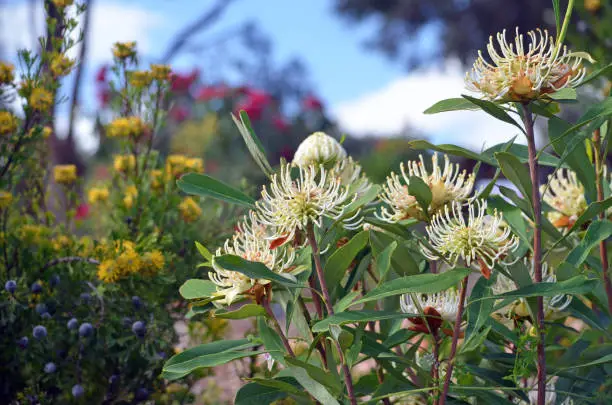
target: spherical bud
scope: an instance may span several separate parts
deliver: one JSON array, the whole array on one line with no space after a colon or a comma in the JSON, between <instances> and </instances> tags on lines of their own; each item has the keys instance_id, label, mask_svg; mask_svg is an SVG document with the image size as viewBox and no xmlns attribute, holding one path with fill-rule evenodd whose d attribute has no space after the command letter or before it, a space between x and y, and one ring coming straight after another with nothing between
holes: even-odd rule
<instances>
[{"instance_id":1,"label":"spherical bud","mask_svg":"<svg viewBox=\"0 0 612 405\"><path fill-rule=\"evenodd\" d=\"M130 328L132 325L132 319L129 317L125 317L122 319L122 323L125 328Z\"/></svg>"},{"instance_id":2,"label":"spherical bud","mask_svg":"<svg viewBox=\"0 0 612 405\"><path fill-rule=\"evenodd\" d=\"M144 322L140 321L136 321L132 326L132 330L134 334L141 338L145 336L146 332L146 326Z\"/></svg>"},{"instance_id":3,"label":"spherical bud","mask_svg":"<svg viewBox=\"0 0 612 405\"><path fill-rule=\"evenodd\" d=\"M140 387L135 393L135 400L138 401L143 401L149 398L149 393L147 389L143 387Z\"/></svg>"},{"instance_id":4,"label":"spherical bud","mask_svg":"<svg viewBox=\"0 0 612 405\"><path fill-rule=\"evenodd\" d=\"M47 335L47 331L45 327L41 325L38 325L33 328L33 337L39 340L45 338Z\"/></svg>"},{"instance_id":5,"label":"spherical bud","mask_svg":"<svg viewBox=\"0 0 612 405\"><path fill-rule=\"evenodd\" d=\"M48 374L51 374L55 372L57 368L55 364L52 362L48 362L44 367L44 372Z\"/></svg>"},{"instance_id":6,"label":"spherical bud","mask_svg":"<svg viewBox=\"0 0 612 405\"><path fill-rule=\"evenodd\" d=\"M80 298L83 303L88 303L90 301L91 297L92 296L88 293L82 293L81 295L80 293Z\"/></svg>"},{"instance_id":7,"label":"spherical bud","mask_svg":"<svg viewBox=\"0 0 612 405\"><path fill-rule=\"evenodd\" d=\"M49 281L49 285L52 287L56 287L60 282L60 276L56 274L54 275L53 275Z\"/></svg>"},{"instance_id":8,"label":"spherical bud","mask_svg":"<svg viewBox=\"0 0 612 405\"><path fill-rule=\"evenodd\" d=\"M48 312L46 312L41 315L41 317L46 320L53 318L52 317L52 315Z\"/></svg>"},{"instance_id":9,"label":"spherical bud","mask_svg":"<svg viewBox=\"0 0 612 405\"><path fill-rule=\"evenodd\" d=\"M31 286L31 292L34 294L38 294L42 292L42 287L38 282L34 282Z\"/></svg>"},{"instance_id":10,"label":"spherical bud","mask_svg":"<svg viewBox=\"0 0 612 405\"><path fill-rule=\"evenodd\" d=\"M5 284L5 290L11 294L14 294L15 290L16 292L17 285L15 281L13 280L8 280Z\"/></svg>"},{"instance_id":11,"label":"spherical bud","mask_svg":"<svg viewBox=\"0 0 612 405\"><path fill-rule=\"evenodd\" d=\"M86 323L81 324L79 328L79 335L82 337L88 337L92 335L94 330L93 326L89 323L86 322Z\"/></svg>"},{"instance_id":12,"label":"spherical bud","mask_svg":"<svg viewBox=\"0 0 612 405\"><path fill-rule=\"evenodd\" d=\"M141 301L140 297L136 296L131 297L132 303L135 309L140 309L142 305L142 301Z\"/></svg>"},{"instance_id":13,"label":"spherical bud","mask_svg":"<svg viewBox=\"0 0 612 405\"><path fill-rule=\"evenodd\" d=\"M23 349L27 348L29 341L29 339L28 338L24 336L19 339L17 343L18 343L19 347Z\"/></svg>"},{"instance_id":14,"label":"spherical bud","mask_svg":"<svg viewBox=\"0 0 612 405\"><path fill-rule=\"evenodd\" d=\"M71 392L72 392L73 397L77 398L83 396L85 392L84 388L79 384L75 384L72 388Z\"/></svg>"},{"instance_id":15,"label":"spherical bud","mask_svg":"<svg viewBox=\"0 0 612 405\"><path fill-rule=\"evenodd\" d=\"M306 167L310 165L329 164L333 164L347 157L347 153L340 143L335 139L323 132L315 132L306 138L298 147L294 156L293 163L298 166L302 167Z\"/></svg>"},{"instance_id":16,"label":"spherical bud","mask_svg":"<svg viewBox=\"0 0 612 405\"><path fill-rule=\"evenodd\" d=\"M68 329L73 330L77 329L78 325L78 322L76 318L71 318L67 323L67 325Z\"/></svg>"}]
</instances>

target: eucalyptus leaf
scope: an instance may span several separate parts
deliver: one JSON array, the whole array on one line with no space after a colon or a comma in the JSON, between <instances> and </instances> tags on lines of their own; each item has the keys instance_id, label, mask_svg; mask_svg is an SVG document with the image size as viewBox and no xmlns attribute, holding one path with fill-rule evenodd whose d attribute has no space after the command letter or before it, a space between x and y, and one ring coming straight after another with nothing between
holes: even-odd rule
<instances>
[{"instance_id":1,"label":"eucalyptus leaf","mask_svg":"<svg viewBox=\"0 0 612 405\"><path fill-rule=\"evenodd\" d=\"M235 189L228 185L207 175L196 173L189 173L184 175L176 182L179 189L186 193L200 196L211 197L227 202L244 206L251 208L255 206L255 200L240 191Z\"/></svg>"},{"instance_id":2,"label":"eucalyptus leaf","mask_svg":"<svg viewBox=\"0 0 612 405\"><path fill-rule=\"evenodd\" d=\"M422 113L427 114L434 114L443 112L465 110L478 110L479 107L465 98L451 98L436 102L435 104L428 108Z\"/></svg>"},{"instance_id":3,"label":"eucalyptus leaf","mask_svg":"<svg viewBox=\"0 0 612 405\"><path fill-rule=\"evenodd\" d=\"M369 231L362 231L356 235L343 246L336 250L327 260L324 267L324 273L327 285L329 286L330 293L333 297L341 286L340 283L350 265L360 251L367 245L369 238Z\"/></svg>"},{"instance_id":4,"label":"eucalyptus leaf","mask_svg":"<svg viewBox=\"0 0 612 405\"><path fill-rule=\"evenodd\" d=\"M190 300L194 299L198 299L211 297L214 292L216 292L216 285L212 281L208 280L194 279L189 279L179 288L179 292L183 298Z\"/></svg>"},{"instance_id":5,"label":"eucalyptus leaf","mask_svg":"<svg viewBox=\"0 0 612 405\"><path fill-rule=\"evenodd\" d=\"M214 312L214 317L224 319L244 319L256 316L266 316L266 311L262 306L255 304L247 304L234 311L222 310L218 310Z\"/></svg>"},{"instance_id":6,"label":"eucalyptus leaf","mask_svg":"<svg viewBox=\"0 0 612 405\"><path fill-rule=\"evenodd\" d=\"M295 278L291 279L283 276L270 270L262 262L254 262L246 260L238 256L232 255L223 255L215 258L215 263L222 268L232 271L236 271L243 274L252 279L263 279L273 281L290 288L300 288L304 287L295 281Z\"/></svg>"}]
</instances>

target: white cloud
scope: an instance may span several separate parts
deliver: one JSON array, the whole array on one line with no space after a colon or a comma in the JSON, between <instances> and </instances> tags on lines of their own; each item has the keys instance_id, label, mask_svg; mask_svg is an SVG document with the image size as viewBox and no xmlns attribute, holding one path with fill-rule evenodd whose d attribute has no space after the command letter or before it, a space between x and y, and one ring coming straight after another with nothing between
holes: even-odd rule
<instances>
[{"instance_id":1,"label":"white cloud","mask_svg":"<svg viewBox=\"0 0 612 405\"><path fill-rule=\"evenodd\" d=\"M341 103L332 110L342 129L355 136L370 134L381 136L398 134L408 127L415 130L417 134L429 137L435 143L450 143L480 151L484 146L489 147L508 140L520 133L518 129L500 122L481 111L466 111L448 112L432 115L426 115L422 112L439 100L457 97L467 93L464 84L464 73L457 64L450 64L443 70L417 71L390 83L382 89L364 95L358 99ZM523 143L523 137L519 136L516 141Z\"/></svg>"},{"instance_id":2,"label":"white cloud","mask_svg":"<svg viewBox=\"0 0 612 405\"><path fill-rule=\"evenodd\" d=\"M164 19L162 15L147 8L134 5L105 1L103 2L95 2L92 11L90 40L87 58L95 64L111 59L111 47L114 42L134 40L138 42L138 51L144 54L155 52L154 44L151 38L151 31L163 28ZM9 57L15 54L18 49L25 48L33 49L35 42L35 37L42 33L43 25L43 11L40 5L35 11L33 20L30 6L25 1L18 4L0 6L0 34L2 38L3 49ZM31 28L34 23L36 29Z\"/></svg>"}]
</instances>

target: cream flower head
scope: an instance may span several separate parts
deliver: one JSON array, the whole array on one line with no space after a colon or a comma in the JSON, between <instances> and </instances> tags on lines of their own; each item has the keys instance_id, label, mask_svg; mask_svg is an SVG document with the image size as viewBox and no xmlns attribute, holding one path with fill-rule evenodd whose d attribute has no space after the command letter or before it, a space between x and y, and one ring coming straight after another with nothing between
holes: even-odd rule
<instances>
[{"instance_id":1,"label":"cream flower head","mask_svg":"<svg viewBox=\"0 0 612 405\"><path fill-rule=\"evenodd\" d=\"M504 224L501 213L496 211L491 215L486 214L487 204L485 200L476 200L467 204L468 212L467 222L462 213L462 203L454 202L449 206L445 206L443 211L434 216L431 222L426 228L431 246L436 250L437 254L421 244L421 251L430 260L443 259L455 266L460 258L470 267L474 262L479 263L484 276L489 279L490 269L507 254L518 247L518 238L512 234L509 227Z\"/></svg>"},{"instance_id":2,"label":"cream flower head","mask_svg":"<svg viewBox=\"0 0 612 405\"><path fill-rule=\"evenodd\" d=\"M544 304L545 318L548 320L556 320L572 301L572 295L559 294L551 297L550 296L544 297ZM529 311L525 299L517 299L516 301L496 311L499 316L507 318L512 315L529 316ZM499 273L495 282L492 286L493 292L497 295L516 290L518 286L509 278L503 274ZM542 282L553 283L557 281L556 273L552 267L549 267L548 263L542 262ZM532 261L525 259L524 262L529 269L529 273L532 279L535 279L535 269Z\"/></svg>"},{"instance_id":3,"label":"cream flower head","mask_svg":"<svg viewBox=\"0 0 612 405\"><path fill-rule=\"evenodd\" d=\"M547 215L548 219L558 228L569 228L587 208L587 203L584 195L585 189L578 180L575 172L565 169L560 169L553 175L548 176L548 185L541 185L542 199L555 210Z\"/></svg>"},{"instance_id":4,"label":"cream flower head","mask_svg":"<svg viewBox=\"0 0 612 405\"><path fill-rule=\"evenodd\" d=\"M454 322L457 315L460 297L453 288L448 290L431 294L405 294L400 297L400 307L403 312L409 314L419 314L421 315L409 318L410 325L409 329L419 332L428 333L437 331L442 324L443 320ZM427 326L423 317L424 315L427 322ZM416 301L412 298L416 298Z\"/></svg>"},{"instance_id":5,"label":"cream flower head","mask_svg":"<svg viewBox=\"0 0 612 405\"><path fill-rule=\"evenodd\" d=\"M348 189L342 186L340 178L334 175L322 166L294 167L290 165L282 165L280 173L273 175L269 186L264 188L261 193L261 200L256 203L258 215L258 221L275 231L268 239L280 240L284 243L293 239L296 231L305 229L310 222L320 228L324 217L338 219L344 215L346 207L357 197L349 193ZM292 167L297 173L296 179L292 178Z\"/></svg>"},{"instance_id":6,"label":"cream flower head","mask_svg":"<svg viewBox=\"0 0 612 405\"><path fill-rule=\"evenodd\" d=\"M298 147L295 153L292 163L298 166L303 167L314 165L333 163L343 160L347 157L347 153L340 143L335 139L323 132L315 132L307 137Z\"/></svg>"},{"instance_id":7,"label":"cream flower head","mask_svg":"<svg viewBox=\"0 0 612 405\"><path fill-rule=\"evenodd\" d=\"M426 220L427 218L415 197L409 193L408 188L410 181L410 177L419 177L430 187L432 198L429 208L429 215L433 215L443 207L453 201L466 201L473 189L475 178L474 174L467 175L466 170L460 171L458 164L451 164L448 156L444 154L444 165L441 169L438 160L438 154L434 153L432 157L432 171L430 172L426 169L423 156L419 154L419 161L408 161L405 166L403 162L400 166L401 176L393 172L387 178L379 197L382 201L389 205L390 210L383 206L380 214L375 214L378 218L392 223L411 218Z\"/></svg>"},{"instance_id":8,"label":"cream flower head","mask_svg":"<svg viewBox=\"0 0 612 405\"><path fill-rule=\"evenodd\" d=\"M536 405L538 402L538 398L537 379L534 375L534 377L530 377L521 381L521 385L525 388L530 388L527 394L528 396L529 402L524 401L520 400L516 402L521 405ZM557 404L556 384L559 377L553 377L546 383L545 405L553 405ZM569 405L573 404L573 400L568 396L560 405Z\"/></svg>"},{"instance_id":9,"label":"cream flower head","mask_svg":"<svg viewBox=\"0 0 612 405\"><path fill-rule=\"evenodd\" d=\"M256 285L266 285L271 281L262 279L252 279L241 273L224 269L215 261L215 257L227 254L238 256L248 261L261 262L272 271L280 273L287 269L292 264L295 255L293 250L288 247L282 247L272 250L266 238L268 232L266 226L258 222L252 210L244 221L238 224L236 233L229 239L225 241L224 245L217 250L212 260L212 267L213 271L209 272L209 279L217 285L217 292L212 295L225 297L213 303L230 305L239 296L248 292Z\"/></svg>"},{"instance_id":10,"label":"cream flower head","mask_svg":"<svg viewBox=\"0 0 612 405\"><path fill-rule=\"evenodd\" d=\"M339 177L342 185L350 190L350 192L361 196L367 192L372 186L367 176L363 173L361 165L354 161L352 157L348 157L336 163L336 165L331 169L332 175Z\"/></svg>"},{"instance_id":11,"label":"cream flower head","mask_svg":"<svg viewBox=\"0 0 612 405\"><path fill-rule=\"evenodd\" d=\"M495 101L527 101L539 98L546 94L553 93L565 87L574 87L580 83L586 74L586 69L582 66L583 58L593 62L589 55L570 53L565 45L556 50L555 38L546 31L538 30L527 32L528 43L526 48L523 35L519 33L517 26L514 42L507 42L505 30L496 35L498 48L491 35L487 48L491 64L484 58L481 51L470 72L466 73L466 85L469 90L482 93L485 98Z\"/></svg>"}]
</instances>

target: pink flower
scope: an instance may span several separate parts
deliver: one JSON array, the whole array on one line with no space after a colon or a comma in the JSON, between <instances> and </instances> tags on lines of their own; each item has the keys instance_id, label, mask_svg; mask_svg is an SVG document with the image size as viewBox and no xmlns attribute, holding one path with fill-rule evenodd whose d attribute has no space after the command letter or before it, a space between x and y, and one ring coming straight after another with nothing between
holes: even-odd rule
<instances>
[{"instance_id":1,"label":"pink flower","mask_svg":"<svg viewBox=\"0 0 612 405\"><path fill-rule=\"evenodd\" d=\"M75 217L76 220L82 220L86 218L89 214L89 208L88 204L82 203L77 207Z\"/></svg>"},{"instance_id":2,"label":"pink flower","mask_svg":"<svg viewBox=\"0 0 612 405\"><path fill-rule=\"evenodd\" d=\"M111 94L110 89L106 88L100 88L102 89L98 89L97 95L99 103L103 107L107 106L110 101L111 97Z\"/></svg>"},{"instance_id":3,"label":"pink flower","mask_svg":"<svg viewBox=\"0 0 612 405\"><path fill-rule=\"evenodd\" d=\"M313 111L319 111L323 110L323 104L320 99L319 99L313 95L309 95L304 98L302 103L305 110Z\"/></svg>"},{"instance_id":4,"label":"pink flower","mask_svg":"<svg viewBox=\"0 0 612 405\"><path fill-rule=\"evenodd\" d=\"M108 66L104 65L98 69L98 70L96 74L95 79L97 83L104 83L107 81L106 78L107 73L108 69Z\"/></svg>"},{"instance_id":5,"label":"pink flower","mask_svg":"<svg viewBox=\"0 0 612 405\"><path fill-rule=\"evenodd\" d=\"M171 108L169 112L169 116L174 120L178 122L181 122L187 119L189 116L190 111L185 107L183 106L175 106Z\"/></svg>"},{"instance_id":6,"label":"pink flower","mask_svg":"<svg viewBox=\"0 0 612 405\"><path fill-rule=\"evenodd\" d=\"M171 91L178 93L183 93L188 91L191 86L197 79L199 75L199 70L195 69L189 74L185 74L173 73L171 76Z\"/></svg>"},{"instance_id":7,"label":"pink flower","mask_svg":"<svg viewBox=\"0 0 612 405\"><path fill-rule=\"evenodd\" d=\"M279 131L282 132L286 132L290 127L290 126L286 120L282 117L279 115L277 115L272 118L272 123L275 128Z\"/></svg>"},{"instance_id":8,"label":"pink flower","mask_svg":"<svg viewBox=\"0 0 612 405\"><path fill-rule=\"evenodd\" d=\"M196 99L199 101L206 102L214 99L226 97L225 96L227 92L227 87L224 85L219 85L217 86L206 86L200 89L197 94Z\"/></svg>"}]
</instances>

